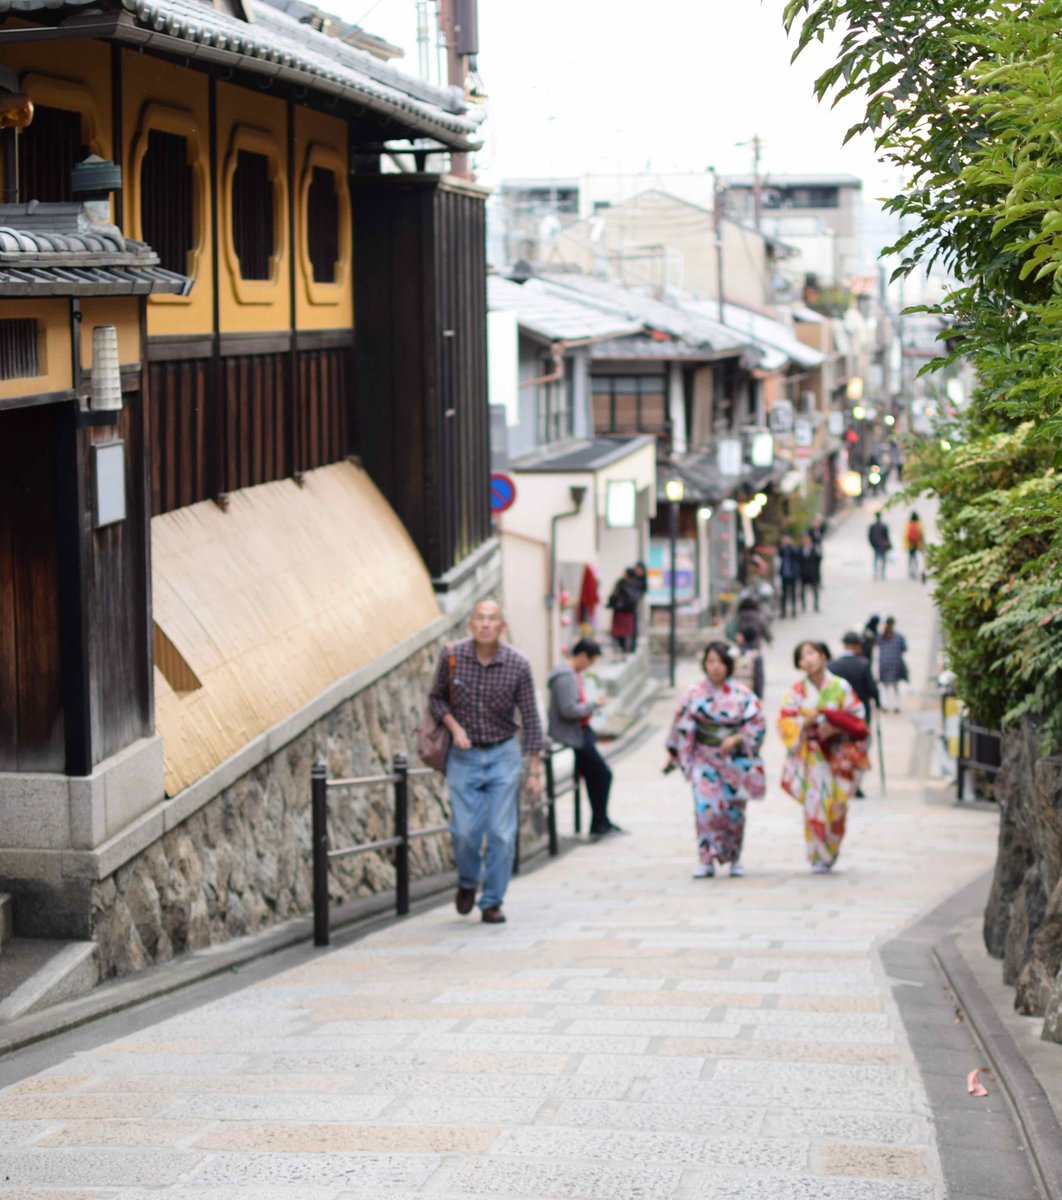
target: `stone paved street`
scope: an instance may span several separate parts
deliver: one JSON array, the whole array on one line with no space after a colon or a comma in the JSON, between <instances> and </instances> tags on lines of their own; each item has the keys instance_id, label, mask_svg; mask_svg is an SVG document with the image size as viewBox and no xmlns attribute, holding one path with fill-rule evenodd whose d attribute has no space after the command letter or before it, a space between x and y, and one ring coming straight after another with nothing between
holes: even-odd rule
<instances>
[{"instance_id":1,"label":"stone paved street","mask_svg":"<svg viewBox=\"0 0 1062 1200\"><path fill-rule=\"evenodd\" d=\"M871 583L866 510L857 510L827 541L823 613L777 623L768 668L770 793L750 812L743 879L696 880L691 800L679 776L662 777L662 737L675 697L659 700L646 738L618 763L613 816L630 834L583 846L512 883L504 927L488 927L443 905L124 1038L84 1051L0 1093L0 1199L332 1200L357 1197L592 1198L596 1200L921 1200L945 1194L926 1096L875 949L992 864L997 831L994 813L925 803L914 714L936 700L929 686L932 616L928 595L895 561L888 584ZM806 870L799 809L777 787L782 752L772 725L798 636L821 636L834 643L873 612L896 615L910 643L911 680L903 714L883 716L889 779L883 797L874 764L834 875L815 878ZM695 665L683 664L680 683L696 678ZM899 542L900 516L891 514L894 541Z\"/></svg>"}]
</instances>

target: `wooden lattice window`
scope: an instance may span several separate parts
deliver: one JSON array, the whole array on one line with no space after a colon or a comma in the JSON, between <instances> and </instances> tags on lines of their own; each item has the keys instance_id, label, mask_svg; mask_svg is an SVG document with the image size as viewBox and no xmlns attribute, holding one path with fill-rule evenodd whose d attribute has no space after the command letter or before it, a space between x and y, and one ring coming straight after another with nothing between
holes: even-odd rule
<instances>
[{"instance_id":1,"label":"wooden lattice window","mask_svg":"<svg viewBox=\"0 0 1062 1200\"><path fill-rule=\"evenodd\" d=\"M272 259L275 252L275 195L269 160L265 155L241 149L238 153L237 164L232 177L232 230L233 244L239 261L241 277L246 280L267 280L271 278Z\"/></svg>"},{"instance_id":2,"label":"wooden lattice window","mask_svg":"<svg viewBox=\"0 0 1062 1200\"><path fill-rule=\"evenodd\" d=\"M71 170L90 153L82 141L82 118L79 112L37 105L32 123L18 134L20 197L22 201L67 202L72 201Z\"/></svg>"},{"instance_id":3,"label":"wooden lattice window","mask_svg":"<svg viewBox=\"0 0 1062 1200\"><path fill-rule=\"evenodd\" d=\"M335 283L340 252L340 205L334 171L315 165L307 195L307 247L312 269L313 280L317 283Z\"/></svg>"},{"instance_id":4,"label":"wooden lattice window","mask_svg":"<svg viewBox=\"0 0 1062 1200\"><path fill-rule=\"evenodd\" d=\"M0 319L0 380L36 377L41 373L38 355L38 338L37 321L33 319Z\"/></svg>"},{"instance_id":5,"label":"wooden lattice window","mask_svg":"<svg viewBox=\"0 0 1062 1200\"><path fill-rule=\"evenodd\" d=\"M179 135L152 129L148 133L148 146L141 165L141 228L144 239L157 253L162 267L183 274L188 274L189 264L188 259L195 246L195 206L193 169L188 160L188 140Z\"/></svg>"}]
</instances>

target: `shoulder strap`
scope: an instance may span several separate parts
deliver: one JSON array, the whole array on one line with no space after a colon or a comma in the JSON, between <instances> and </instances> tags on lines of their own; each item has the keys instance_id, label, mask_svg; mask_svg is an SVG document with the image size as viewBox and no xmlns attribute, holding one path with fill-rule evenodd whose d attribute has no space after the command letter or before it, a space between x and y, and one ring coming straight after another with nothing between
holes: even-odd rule
<instances>
[{"instance_id":1,"label":"shoulder strap","mask_svg":"<svg viewBox=\"0 0 1062 1200\"><path fill-rule=\"evenodd\" d=\"M451 707L453 706L453 682L456 660L455 643L451 643L448 649L448 701Z\"/></svg>"}]
</instances>

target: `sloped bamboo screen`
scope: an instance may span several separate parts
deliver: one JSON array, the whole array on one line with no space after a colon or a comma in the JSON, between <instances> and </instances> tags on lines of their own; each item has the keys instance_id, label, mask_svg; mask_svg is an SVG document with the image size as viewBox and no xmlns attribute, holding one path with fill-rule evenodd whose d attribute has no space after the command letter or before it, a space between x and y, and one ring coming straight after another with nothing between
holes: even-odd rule
<instances>
[{"instance_id":1,"label":"sloped bamboo screen","mask_svg":"<svg viewBox=\"0 0 1062 1200\"><path fill-rule=\"evenodd\" d=\"M152 519L153 605L157 630L188 668L166 676L157 664L155 674L156 722L163 741L166 793L173 796L240 749L247 742L316 697L333 682L362 667L440 616L428 572L404 527L364 471L346 461L307 473L303 487L288 479L232 493L227 512L206 501ZM178 691L190 678L202 686Z\"/></svg>"}]
</instances>

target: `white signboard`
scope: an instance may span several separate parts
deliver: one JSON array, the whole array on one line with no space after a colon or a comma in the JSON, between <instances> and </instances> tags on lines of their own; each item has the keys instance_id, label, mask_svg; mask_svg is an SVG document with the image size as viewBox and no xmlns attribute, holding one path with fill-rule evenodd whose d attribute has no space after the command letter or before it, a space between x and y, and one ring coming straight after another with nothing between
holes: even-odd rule
<instances>
[{"instance_id":1,"label":"white signboard","mask_svg":"<svg viewBox=\"0 0 1062 1200\"><path fill-rule=\"evenodd\" d=\"M806 419L797 419L794 425L794 440L797 447L811 447L814 439L814 435L812 423Z\"/></svg>"},{"instance_id":2,"label":"white signboard","mask_svg":"<svg viewBox=\"0 0 1062 1200\"><path fill-rule=\"evenodd\" d=\"M607 480L606 485L606 501L605 505L606 527L611 528L636 528L636 485L634 480Z\"/></svg>"},{"instance_id":3,"label":"white signboard","mask_svg":"<svg viewBox=\"0 0 1062 1200\"><path fill-rule=\"evenodd\" d=\"M717 442L717 467L722 476L736 476L741 475L743 468L742 444L740 438L723 438Z\"/></svg>"},{"instance_id":4,"label":"white signboard","mask_svg":"<svg viewBox=\"0 0 1062 1200\"><path fill-rule=\"evenodd\" d=\"M775 401L770 408L769 421L771 431L776 434L787 434L793 429L793 405L789 400L781 399Z\"/></svg>"}]
</instances>

